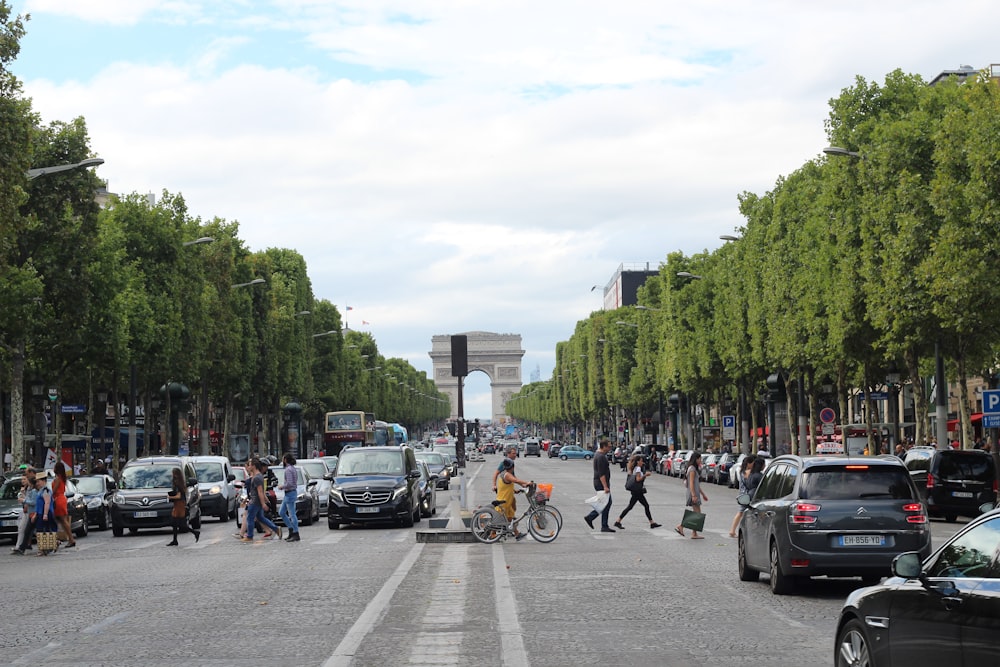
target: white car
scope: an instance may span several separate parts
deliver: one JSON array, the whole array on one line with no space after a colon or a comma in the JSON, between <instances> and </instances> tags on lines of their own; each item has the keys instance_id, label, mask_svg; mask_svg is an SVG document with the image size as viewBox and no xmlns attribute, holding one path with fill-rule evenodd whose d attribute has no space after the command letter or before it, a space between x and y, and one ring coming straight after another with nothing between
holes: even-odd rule
<instances>
[{"instance_id":1,"label":"white car","mask_svg":"<svg viewBox=\"0 0 1000 667\"><path fill-rule=\"evenodd\" d=\"M329 468L323 459L315 458L317 459L298 459L295 464L306 470L311 480L317 480L316 489L318 497L320 515L326 516L328 512L329 494L332 483L332 476L329 472Z\"/></svg>"}]
</instances>

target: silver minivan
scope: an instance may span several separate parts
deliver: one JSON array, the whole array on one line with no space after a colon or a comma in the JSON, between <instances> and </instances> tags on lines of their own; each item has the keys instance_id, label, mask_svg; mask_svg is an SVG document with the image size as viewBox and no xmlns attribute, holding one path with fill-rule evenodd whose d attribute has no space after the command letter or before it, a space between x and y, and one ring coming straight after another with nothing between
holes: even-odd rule
<instances>
[{"instance_id":1,"label":"silver minivan","mask_svg":"<svg viewBox=\"0 0 1000 667\"><path fill-rule=\"evenodd\" d=\"M201 507L203 515L213 515L223 522L236 517L238 492L234 484L236 478L228 458L221 456L198 455L189 457L196 471L201 497Z\"/></svg>"}]
</instances>

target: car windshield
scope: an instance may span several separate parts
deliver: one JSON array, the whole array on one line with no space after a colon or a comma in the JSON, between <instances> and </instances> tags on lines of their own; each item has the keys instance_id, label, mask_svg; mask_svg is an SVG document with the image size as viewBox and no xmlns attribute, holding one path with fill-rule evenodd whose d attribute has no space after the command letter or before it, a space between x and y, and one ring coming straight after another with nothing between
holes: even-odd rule
<instances>
[{"instance_id":1,"label":"car windshield","mask_svg":"<svg viewBox=\"0 0 1000 667\"><path fill-rule=\"evenodd\" d=\"M431 452L420 452L416 454L416 459L424 461L430 465L446 465L447 463L443 454Z\"/></svg>"},{"instance_id":2,"label":"car windshield","mask_svg":"<svg viewBox=\"0 0 1000 667\"><path fill-rule=\"evenodd\" d=\"M87 495L94 494L99 494L104 492L105 488L101 478L95 477L80 477L82 478L77 478L76 483L79 492Z\"/></svg>"},{"instance_id":3,"label":"car windshield","mask_svg":"<svg viewBox=\"0 0 1000 667\"><path fill-rule=\"evenodd\" d=\"M313 461L309 462L299 462L302 468L306 470L312 478L318 479L322 479L327 472L326 466L320 461Z\"/></svg>"},{"instance_id":4,"label":"car windshield","mask_svg":"<svg viewBox=\"0 0 1000 667\"><path fill-rule=\"evenodd\" d=\"M20 478L15 478L4 483L2 489L0 489L0 499L5 500L12 500L16 499L21 488L21 482Z\"/></svg>"},{"instance_id":5,"label":"car windshield","mask_svg":"<svg viewBox=\"0 0 1000 667\"><path fill-rule=\"evenodd\" d=\"M322 460L327 469L328 472L333 472L337 466L338 458L337 456L327 456L322 458Z\"/></svg>"},{"instance_id":6,"label":"car windshield","mask_svg":"<svg viewBox=\"0 0 1000 667\"><path fill-rule=\"evenodd\" d=\"M398 475L402 474L401 458L397 452L375 452L362 449L353 449L342 454L338 464L338 475L343 476L373 474L389 474Z\"/></svg>"},{"instance_id":7,"label":"car windshield","mask_svg":"<svg viewBox=\"0 0 1000 667\"><path fill-rule=\"evenodd\" d=\"M811 467L804 470L800 486L799 498L815 500L848 500L872 498L914 499L913 493L907 472L900 467L878 466L860 466L854 467L832 466L830 467Z\"/></svg>"},{"instance_id":8,"label":"car windshield","mask_svg":"<svg viewBox=\"0 0 1000 667\"><path fill-rule=\"evenodd\" d=\"M172 471L175 466L167 465L140 465L123 468L122 472L121 489L172 488Z\"/></svg>"},{"instance_id":9,"label":"car windshield","mask_svg":"<svg viewBox=\"0 0 1000 667\"><path fill-rule=\"evenodd\" d=\"M435 445L434 450L448 456L452 458L457 458L456 446L452 445Z\"/></svg>"},{"instance_id":10,"label":"car windshield","mask_svg":"<svg viewBox=\"0 0 1000 667\"><path fill-rule=\"evenodd\" d=\"M208 483L223 482L223 467L221 463L213 462L196 462L194 465L199 482Z\"/></svg>"}]
</instances>

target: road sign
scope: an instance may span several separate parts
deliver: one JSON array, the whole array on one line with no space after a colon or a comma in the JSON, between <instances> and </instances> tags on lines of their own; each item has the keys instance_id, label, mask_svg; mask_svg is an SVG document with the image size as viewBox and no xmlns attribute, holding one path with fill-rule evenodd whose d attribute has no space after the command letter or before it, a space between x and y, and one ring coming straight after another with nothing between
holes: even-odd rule
<instances>
[{"instance_id":1,"label":"road sign","mask_svg":"<svg viewBox=\"0 0 1000 667\"><path fill-rule=\"evenodd\" d=\"M827 424L831 424L835 422L836 417L836 413L832 408L826 407L821 410L819 414L820 419L822 423Z\"/></svg>"},{"instance_id":2,"label":"road sign","mask_svg":"<svg viewBox=\"0 0 1000 667\"><path fill-rule=\"evenodd\" d=\"M1000 414L1000 390L983 390L983 412L987 414Z\"/></svg>"},{"instance_id":3,"label":"road sign","mask_svg":"<svg viewBox=\"0 0 1000 667\"><path fill-rule=\"evenodd\" d=\"M722 427L722 436L723 440L736 440L736 425L735 416L729 415L724 415L722 418L723 429Z\"/></svg>"},{"instance_id":4,"label":"road sign","mask_svg":"<svg viewBox=\"0 0 1000 667\"><path fill-rule=\"evenodd\" d=\"M982 426L985 428L1000 428L1000 414L984 414L983 417Z\"/></svg>"},{"instance_id":5,"label":"road sign","mask_svg":"<svg viewBox=\"0 0 1000 667\"><path fill-rule=\"evenodd\" d=\"M61 406L61 412L64 414L83 414L86 412L86 408L84 405L74 404L65 404Z\"/></svg>"}]
</instances>

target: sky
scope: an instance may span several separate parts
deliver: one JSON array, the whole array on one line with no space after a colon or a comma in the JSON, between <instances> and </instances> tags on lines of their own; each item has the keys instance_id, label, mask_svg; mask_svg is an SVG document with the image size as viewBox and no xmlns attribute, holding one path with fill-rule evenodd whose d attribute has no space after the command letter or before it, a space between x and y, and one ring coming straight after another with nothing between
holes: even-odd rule
<instances>
[{"instance_id":1,"label":"sky","mask_svg":"<svg viewBox=\"0 0 1000 667\"><path fill-rule=\"evenodd\" d=\"M253 251L274 247L295 249L305 258L315 296L337 304L350 327L372 333L383 356L403 358L432 377L431 336L481 331L522 335L524 381L551 378L556 345L604 303L601 290L622 263L659 265L669 253L713 250L742 226L737 197L744 190L760 194L822 152L829 101L860 78L879 83L896 68L929 80L944 70L1000 64L995 28L1000 22L1000 3L990 0L949 3L921 0L766 1L572 0L11 0L14 13L32 16L13 67L44 123L85 117L94 152L106 162L96 171L117 194L170 192L183 195L193 216L239 221L239 235ZM475 372L465 382L465 417L490 416L489 380Z\"/></svg>"}]
</instances>

